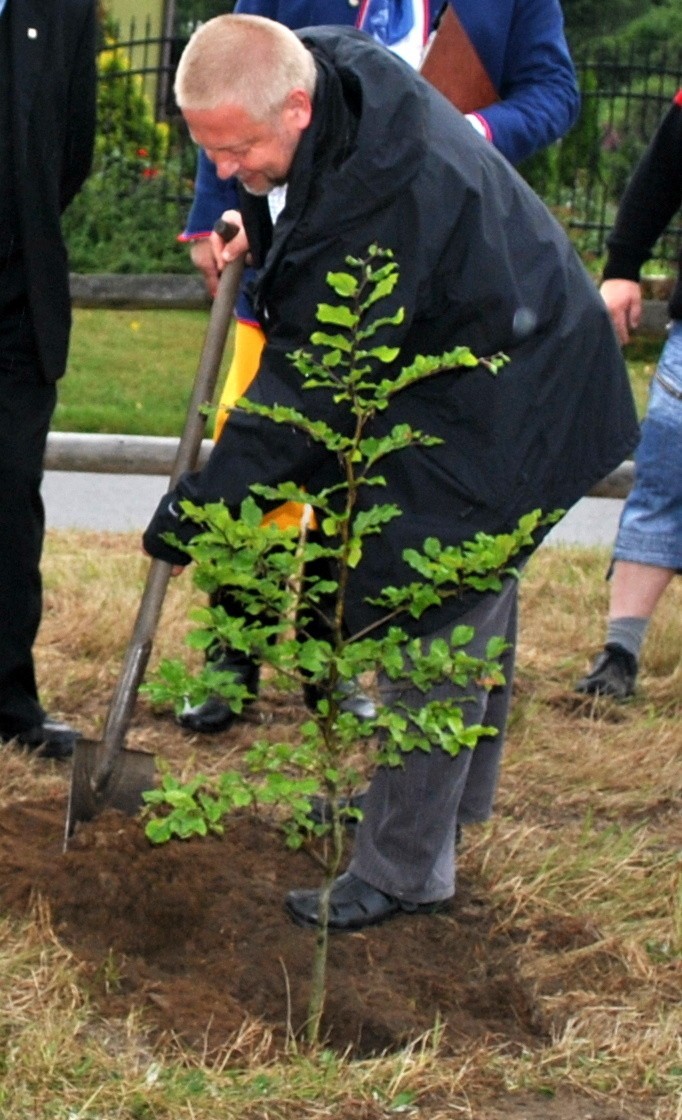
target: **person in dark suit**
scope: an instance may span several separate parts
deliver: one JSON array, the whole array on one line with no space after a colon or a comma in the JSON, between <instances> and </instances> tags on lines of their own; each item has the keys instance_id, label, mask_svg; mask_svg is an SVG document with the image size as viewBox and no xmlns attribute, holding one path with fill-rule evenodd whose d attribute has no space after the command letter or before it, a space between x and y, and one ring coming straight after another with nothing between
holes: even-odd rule
<instances>
[{"instance_id":1,"label":"person in dark suit","mask_svg":"<svg viewBox=\"0 0 682 1120\"><path fill-rule=\"evenodd\" d=\"M82 185L90 170L95 132L96 80L95 52L97 20L94 0L0 0L0 542L0 738L60 759L70 754L77 734L70 726L48 718L38 699L32 649L40 621L42 603L40 565L44 527L44 512L40 493L45 445L56 398L56 383L65 371L71 319L67 257L60 226L61 214Z\"/></svg>"}]
</instances>

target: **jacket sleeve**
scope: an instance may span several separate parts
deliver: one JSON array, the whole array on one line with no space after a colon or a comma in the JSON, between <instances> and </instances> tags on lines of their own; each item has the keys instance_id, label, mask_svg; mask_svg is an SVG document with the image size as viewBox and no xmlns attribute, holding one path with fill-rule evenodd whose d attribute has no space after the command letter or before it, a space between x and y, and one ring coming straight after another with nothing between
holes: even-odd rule
<instances>
[{"instance_id":1,"label":"jacket sleeve","mask_svg":"<svg viewBox=\"0 0 682 1120\"><path fill-rule=\"evenodd\" d=\"M290 480L300 485L317 476L327 457L326 449L293 427L236 410L232 413L202 470L183 474L174 489L162 498L143 536L144 549L151 555L173 564L184 565L190 561L187 554L162 538L168 533L187 545L200 530L196 524L184 517L180 504L187 500L199 505L222 502L235 513L254 482L271 485ZM329 394L309 390L303 398L301 377L293 368L287 356L290 347L268 344L263 352L258 375L245 395L271 405L290 406L318 418L329 420ZM282 503L256 498L265 511ZM344 421L336 419L333 426L340 430Z\"/></svg>"},{"instance_id":2,"label":"jacket sleeve","mask_svg":"<svg viewBox=\"0 0 682 1120\"><path fill-rule=\"evenodd\" d=\"M682 90L680 90L639 162L627 186L619 207L614 228L607 240L608 256L603 275L605 279L626 279L638 281L642 265L651 255L656 242L682 204Z\"/></svg>"},{"instance_id":3,"label":"jacket sleeve","mask_svg":"<svg viewBox=\"0 0 682 1120\"><path fill-rule=\"evenodd\" d=\"M69 105L65 117L68 123L68 131L65 144L63 169L60 185L60 205L63 211L79 190L90 172L95 141L97 76L96 71L96 5L93 0L87 0L82 4L83 12L82 26L74 54L74 58L69 87Z\"/></svg>"},{"instance_id":4,"label":"jacket sleeve","mask_svg":"<svg viewBox=\"0 0 682 1120\"><path fill-rule=\"evenodd\" d=\"M558 0L517 0L509 30L499 91L501 101L475 114L488 137L510 162L517 164L564 135L576 121L580 106L580 96L575 71L565 37L562 12Z\"/></svg>"}]
</instances>

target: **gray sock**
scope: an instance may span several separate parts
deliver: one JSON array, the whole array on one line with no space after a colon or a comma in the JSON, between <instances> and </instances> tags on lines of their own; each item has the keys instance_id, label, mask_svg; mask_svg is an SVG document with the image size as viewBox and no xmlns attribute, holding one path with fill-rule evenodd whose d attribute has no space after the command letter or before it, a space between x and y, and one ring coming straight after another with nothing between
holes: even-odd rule
<instances>
[{"instance_id":1,"label":"gray sock","mask_svg":"<svg viewBox=\"0 0 682 1120\"><path fill-rule=\"evenodd\" d=\"M646 632L649 622L649 618L631 617L622 617L609 620L606 641L606 645L617 644L626 650L638 661Z\"/></svg>"}]
</instances>

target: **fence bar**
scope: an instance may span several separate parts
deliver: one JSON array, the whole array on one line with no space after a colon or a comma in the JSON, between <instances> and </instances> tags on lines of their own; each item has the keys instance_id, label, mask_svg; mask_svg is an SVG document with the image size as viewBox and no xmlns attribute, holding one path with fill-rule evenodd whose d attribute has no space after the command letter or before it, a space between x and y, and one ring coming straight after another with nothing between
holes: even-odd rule
<instances>
[{"instance_id":1,"label":"fence bar","mask_svg":"<svg viewBox=\"0 0 682 1120\"><path fill-rule=\"evenodd\" d=\"M45 470L72 471L111 474L170 475L174 464L179 440L172 437L153 437L116 434L74 433L51 432L48 437L44 466ZM204 439L202 443L198 461L200 466L205 462L212 446L212 440Z\"/></svg>"},{"instance_id":2,"label":"fence bar","mask_svg":"<svg viewBox=\"0 0 682 1120\"><path fill-rule=\"evenodd\" d=\"M78 274L72 273L70 277L70 292L74 307L89 308L103 307L117 309L204 309L210 306L203 280L199 275L153 273L136 275L108 273L94 274Z\"/></svg>"},{"instance_id":3,"label":"fence bar","mask_svg":"<svg viewBox=\"0 0 682 1120\"><path fill-rule=\"evenodd\" d=\"M134 275L122 274L70 274L70 288L73 306L81 308L196 310L209 309L210 303L203 281L198 275L168 274L159 273ZM662 291L664 298L647 298L647 289L652 287L652 281L650 277L643 282L644 296L641 330L663 335L669 318L667 301L672 282L663 280L658 286Z\"/></svg>"},{"instance_id":4,"label":"fence bar","mask_svg":"<svg viewBox=\"0 0 682 1120\"><path fill-rule=\"evenodd\" d=\"M72 471L113 474L170 475L176 456L178 440L172 437L152 437L117 434L104 435L98 434L51 432L48 437L44 466L46 470ZM593 489L590 496L596 497L625 498L632 485L633 463L626 461ZM203 466L213 445L212 440L204 439L201 446L198 465Z\"/></svg>"}]
</instances>

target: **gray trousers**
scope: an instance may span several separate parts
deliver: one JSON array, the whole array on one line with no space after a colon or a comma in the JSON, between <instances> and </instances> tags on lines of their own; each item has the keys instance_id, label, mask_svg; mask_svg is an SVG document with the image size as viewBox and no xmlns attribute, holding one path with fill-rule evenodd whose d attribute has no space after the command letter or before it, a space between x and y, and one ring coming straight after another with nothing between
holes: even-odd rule
<instances>
[{"instance_id":1,"label":"gray trousers","mask_svg":"<svg viewBox=\"0 0 682 1120\"><path fill-rule=\"evenodd\" d=\"M499 594L485 596L457 622L475 628L475 635L466 650L476 656L484 656L487 642L493 636L504 636L510 647L501 659L507 683L490 691L472 684L464 689L448 682L425 694L406 682L393 682L380 673L378 684L382 702L390 707L399 701L416 709L431 700L461 698L466 724L488 724L498 729L496 735L480 739L474 750L464 748L454 758L438 747L428 752L416 750L405 755L402 767L378 767L367 792L349 871L383 892L416 904L451 898L455 889L455 832L458 823L465 824L485 820L490 816L496 789L512 687L516 639L518 582L510 577ZM452 624L424 638L425 644L451 634Z\"/></svg>"}]
</instances>

